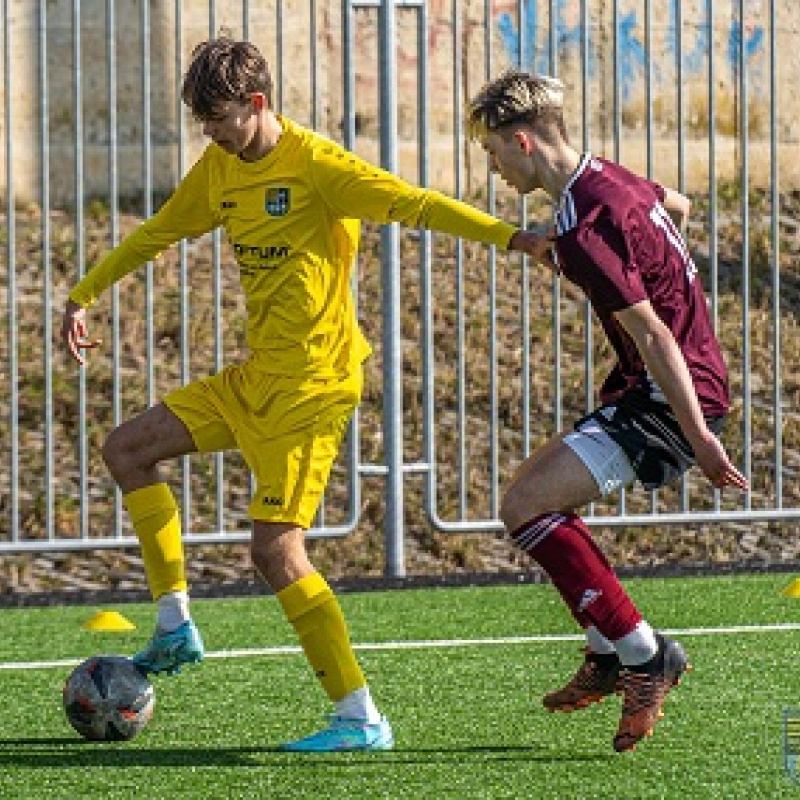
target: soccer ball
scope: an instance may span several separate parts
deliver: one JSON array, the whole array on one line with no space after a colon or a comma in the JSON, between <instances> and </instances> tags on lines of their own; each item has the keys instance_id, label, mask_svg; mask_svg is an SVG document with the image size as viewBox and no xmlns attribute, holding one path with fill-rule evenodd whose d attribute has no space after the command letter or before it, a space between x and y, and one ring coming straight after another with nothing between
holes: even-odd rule
<instances>
[{"instance_id":1,"label":"soccer ball","mask_svg":"<svg viewBox=\"0 0 800 800\"><path fill-rule=\"evenodd\" d=\"M116 741L133 739L144 728L152 717L155 705L155 694L152 685L127 657L102 655L89 658L76 667L68 677L63 690L63 705L68 720L72 727L86 739Z\"/></svg>"}]
</instances>

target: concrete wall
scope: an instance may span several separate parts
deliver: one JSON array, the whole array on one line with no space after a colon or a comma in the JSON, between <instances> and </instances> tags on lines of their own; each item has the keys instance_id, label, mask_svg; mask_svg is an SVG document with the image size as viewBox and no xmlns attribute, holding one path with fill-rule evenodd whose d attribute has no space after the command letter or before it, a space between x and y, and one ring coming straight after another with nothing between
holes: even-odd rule
<instances>
[{"instance_id":1,"label":"concrete wall","mask_svg":"<svg viewBox=\"0 0 800 800\"><path fill-rule=\"evenodd\" d=\"M116 0L114 9L117 160L121 195L141 193L146 178L142 142L146 140L145 111L149 111L153 190L168 191L179 178L177 86L193 45L222 28L255 41L272 63L284 112L339 139L342 122L342 17L340 0L318 0L313 21L308 0L285 0L280 5L282 25L278 28L276 0L217 0L211 20L207 0L182 0L179 20L172 1ZM11 25L3 32L9 45L11 72L0 81L0 192L7 186L6 135L12 134L13 194L21 199L38 199L41 145L40 123L42 87L47 94L50 193L55 204L72 204L78 198L109 194L109 62L107 0L81 0L79 16L81 57L78 71L74 60L74 13L72 0L44 0L45 26L40 25L40 4L31 0L6 0ZM771 0L745 0L744 26L738 20L739 0L714 0L712 35L709 35L709 0L684 0L680 3L683 72L685 171L688 188L707 187L709 156L709 51L713 52L717 172L720 177L737 179L742 147L747 145L753 182L765 185L769 179ZM425 44L430 62L431 183L446 190L454 188L453 122L464 98L478 89L487 76L516 63L538 72L551 72L549 0L522 0L523 20L518 15L520 0L493 0L489 20L484 17L484 0L462 0L456 25L453 0L429 0ZM678 182L676 34L678 0L654 0L649 24L652 36L648 51L644 0L618 0L620 159L640 172L647 169L648 119L652 143L651 160L655 177L674 184ZM614 151L613 0L587 0L589 43L584 51L580 0L556 0L556 70L570 87L569 125L575 141L610 156ZM798 82L800 63L794 55L800 45L796 0L775 0L778 71L776 101L782 187L800 185ZM367 157L378 159L377 12L358 8L354 53L359 138L355 149ZM398 107L400 171L411 180L416 179L417 41L415 11L398 9ZM748 136L742 141L738 46L744 29L748 99ZM185 164L191 163L204 145L196 125L186 118ZM149 107L143 100L143 20L149 29ZM481 181L486 163L474 148L467 148L466 167ZM81 90L82 151L76 145L76 85ZM80 154L83 172L82 195L75 189L76 153ZM38 74L42 42L47 48L47 75ZM649 117L646 90L649 62L652 94ZM587 128L584 133L583 92L588 99ZM462 83L462 97L453 95L456 76ZM584 52L588 83L582 81ZM458 47L463 57L455 68Z\"/></svg>"}]
</instances>

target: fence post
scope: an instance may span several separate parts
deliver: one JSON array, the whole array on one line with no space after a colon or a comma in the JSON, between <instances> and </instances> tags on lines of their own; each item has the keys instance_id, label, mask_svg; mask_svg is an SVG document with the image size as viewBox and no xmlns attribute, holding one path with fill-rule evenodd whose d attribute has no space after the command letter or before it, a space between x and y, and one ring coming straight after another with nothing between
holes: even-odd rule
<instances>
[{"instance_id":1,"label":"fence post","mask_svg":"<svg viewBox=\"0 0 800 800\"><path fill-rule=\"evenodd\" d=\"M403 469L403 422L400 275L399 236L397 223L383 226L381 233L382 308L383 318L383 436L384 456L386 468L384 533L385 539L385 575L402 577L405 573L403 529L404 524ZM381 166L392 173L396 173L397 163L395 0L381 0L378 35L380 68L380 144Z\"/></svg>"}]
</instances>

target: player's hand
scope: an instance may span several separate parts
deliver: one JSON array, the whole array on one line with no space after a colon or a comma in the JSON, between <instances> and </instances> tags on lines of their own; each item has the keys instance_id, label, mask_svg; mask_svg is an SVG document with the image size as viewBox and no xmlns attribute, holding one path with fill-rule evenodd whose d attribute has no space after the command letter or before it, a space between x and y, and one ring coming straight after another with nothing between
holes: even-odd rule
<instances>
[{"instance_id":1,"label":"player's hand","mask_svg":"<svg viewBox=\"0 0 800 800\"><path fill-rule=\"evenodd\" d=\"M65 309L61 330L61 336L73 358L81 365L85 365L86 359L82 351L97 348L103 341L99 339L89 340L86 322L86 310L69 299Z\"/></svg>"},{"instance_id":2,"label":"player's hand","mask_svg":"<svg viewBox=\"0 0 800 800\"><path fill-rule=\"evenodd\" d=\"M549 268L555 272L560 272L554 258L554 251L556 236L554 227L550 226L539 231L525 230L518 230L512 238L509 244L509 249L523 252L530 256L533 260Z\"/></svg>"},{"instance_id":3,"label":"player's hand","mask_svg":"<svg viewBox=\"0 0 800 800\"><path fill-rule=\"evenodd\" d=\"M715 487L720 488L731 486L747 491L749 487L746 477L731 463L721 442L710 432L698 443L693 444L697 464Z\"/></svg>"}]
</instances>

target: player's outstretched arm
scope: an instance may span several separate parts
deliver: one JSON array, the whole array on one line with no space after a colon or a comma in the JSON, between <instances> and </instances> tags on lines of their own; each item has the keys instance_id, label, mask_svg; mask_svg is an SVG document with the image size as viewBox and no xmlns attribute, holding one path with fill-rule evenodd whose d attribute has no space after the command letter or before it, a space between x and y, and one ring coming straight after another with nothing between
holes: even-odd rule
<instances>
[{"instance_id":1,"label":"player's outstretched arm","mask_svg":"<svg viewBox=\"0 0 800 800\"><path fill-rule=\"evenodd\" d=\"M369 219L380 223L397 222L410 227L421 227L525 253L537 262L558 271L551 252L556 238L553 226L534 230L522 230L469 204L436 191L411 185L399 177L365 161L331 142L325 150L317 153L312 165L312 180L321 197L337 216Z\"/></svg>"},{"instance_id":2,"label":"player's outstretched arm","mask_svg":"<svg viewBox=\"0 0 800 800\"><path fill-rule=\"evenodd\" d=\"M86 312L84 308L72 300L68 300L66 305L61 328L61 336L71 356L81 365L85 365L86 361L84 350L97 348L103 341L99 339L89 340L86 322Z\"/></svg>"},{"instance_id":3,"label":"player's outstretched arm","mask_svg":"<svg viewBox=\"0 0 800 800\"><path fill-rule=\"evenodd\" d=\"M381 224L396 222L407 227L428 229L508 249L516 227L469 204L437 191L412 185L399 177L367 162L336 144L330 142L325 148L317 152L310 166L310 178L322 200L336 217L372 220ZM525 246L534 247L529 241Z\"/></svg>"},{"instance_id":4,"label":"player's outstretched arm","mask_svg":"<svg viewBox=\"0 0 800 800\"><path fill-rule=\"evenodd\" d=\"M208 158L206 153L190 170L170 197L154 216L146 220L129 234L86 273L69 292L69 298L75 307L90 308L103 292L145 263L154 259L171 245L183 238L200 236L213 228L218 222L210 206L209 199ZM75 308L67 305L67 314L75 314Z\"/></svg>"},{"instance_id":5,"label":"player's outstretched arm","mask_svg":"<svg viewBox=\"0 0 800 800\"><path fill-rule=\"evenodd\" d=\"M658 317L649 301L644 300L616 313L616 317L634 341L641 356L650 374L664 393L684 434L691 445L698 465L715 487L733 486L744 491L748 488L747 479L731 462L722 444L706 424L686 362L671 332Z\"/></svg>"}]
</instances>

